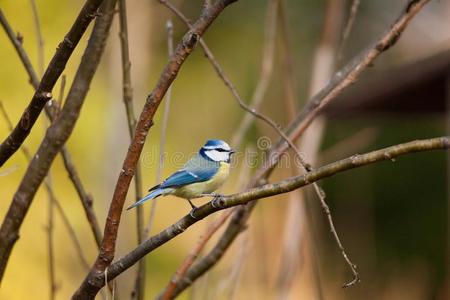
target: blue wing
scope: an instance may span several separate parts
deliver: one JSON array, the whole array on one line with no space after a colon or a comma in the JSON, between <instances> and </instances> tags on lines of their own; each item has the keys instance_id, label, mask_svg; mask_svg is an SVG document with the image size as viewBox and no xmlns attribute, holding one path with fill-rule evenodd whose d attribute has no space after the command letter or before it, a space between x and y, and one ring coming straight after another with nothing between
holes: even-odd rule
<instances>
[{"instance_id":1,"label":"blue wing","mask_svg":"<svg viewBox=\"0 0 450 300\"><path fill-rule=\"evenodd\" d=\"M212 178L217 172L217 168L209 168L205 169L197 169L189 170L183 169L178 171L169 177L158 187L160 188L177 187L186 185L199 182L203 182L208 180Z\"/></svg>"}]
</instances>

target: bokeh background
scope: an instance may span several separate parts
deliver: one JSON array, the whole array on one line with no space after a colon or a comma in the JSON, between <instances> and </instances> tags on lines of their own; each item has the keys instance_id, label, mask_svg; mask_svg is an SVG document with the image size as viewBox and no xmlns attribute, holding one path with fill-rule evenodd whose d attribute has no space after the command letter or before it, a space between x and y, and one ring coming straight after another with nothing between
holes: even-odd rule
<instances>
[{"instance_id":1,"label":"bokeh background","mask_svg":"<svg viewBox=\"0 0 450 300\"><path fill-rule=\"evenodd\" d=\"M351 276L330 234L316 198L305 189L303 220L306 230L292 230L288 235L300 235L295 274L288 289L280 288L289 196L284 195L261 201L251 219L249 228L239 237L220 263L191 289L179 297L186 299L448 299L449 279L448 170L445 152L430 152L403 157L393 163L382 163L341 174L322 182L344 245L358 267L363 282L347 290L340 287ZM94 208L103 227L110 200L129 142L125 111L122 99L118 23L116 18L100 68L93 81L79 120L67 144L85 186L94 199ZM244 114L202 53L198 48L188 59L174 83L168 125L164 176L171 174L210 137L230 140ZM446 112L402 114L353 116L327 120L317 159L317 165L354 154L419 138L446 135ZM241 0L225 10L205 35L205 39L244 99L248 102L254 90L260 73L267 5L267 1ZM175 45L186 31L185 26L164 7L154 0L127 0L135 111L139 112L167 60L165 23L169 18L173 20ZM49 200L42 187L37 194L21 230L20 239L14 248L0 291L0 299L44 299L48 297L48 256L46 231ZM356 85L362 86L375 74L388 74L390 69L415 62L445 51L450 47L450 1L432 1L411 23L396 46L381 56ZM303 105L310 95L311 73L328 2L323 0L283 1L292 56L292 67L296 89L295 99L298 106ZM406 1L366 1L362 0L353 27L336 68L342 65L381 35L398 16ZM205 229L216 216L211 216L147 256L146 299L152 299L164 286ZM16 122L33 94L29 79L3 30L0 34L0 99L12 120ZM80 202L59 156L52 165L51 174L57 197L66 212L90 263L94 261L97 251ZM45 43L45 65L49 60L81 8L83 1L39 0L37 4ZM55 215L57 299L67 299L79 285L86 274L58 214ZM39 73L37 42L30 1L20 0L0 0L1 8L15 30L23 35L25 48ZM288 123L286 107L283 103L283 54L278 38L275 48L274 70L261 110L283 126ZM0 170L0 218L4 216L27 166L26 158L18 151ZM142 158L144 187L154 186L162 113L160 109L147 140ZM187 213L189 207L183 200L167 196L158 202L153 233L157 233ZM135 211L123 213L116 258L136 247ZM257 140L262 136L274 141L278 138L267 125L256 122L247 133L239 151L250 150L262 154ZM234 163L230 180L222 189L222 193L235 193L250 176L251 172L240 178L245 160L239 160ZM24 144L35 154L48 124L42 116ZM64 72L69 87L87 42L86 35L77 47ZM135 272L133 268L116 279L120 299L129 299ZM202 1L173 1L193 21L200 12ZM271 181L292 176L292 168L277 168ZM344 24L352 1L341 1ZM9 131L5 121L0 118L0 135L3 140ZM134 193L131 187L126 204L133 202ZM354 137L355 142L338 146L350 137ZM148 220L150 204L143 207ZM213 238L206 249L211 248L217 238Z\"/></svg>"}]
</instances>

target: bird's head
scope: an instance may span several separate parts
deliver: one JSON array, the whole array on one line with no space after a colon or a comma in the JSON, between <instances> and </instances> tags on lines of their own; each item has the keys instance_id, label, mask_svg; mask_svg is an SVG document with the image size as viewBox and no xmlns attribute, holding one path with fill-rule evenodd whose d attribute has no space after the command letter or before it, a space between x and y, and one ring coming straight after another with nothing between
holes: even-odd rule
<instances>
[{"instance_id":1,"label":"bird's head","mask_svg":"<svg viewBox=\"0 0 450 300\"><path fill-rule=\"evenodd\" d=\"M199 153L205 158L213 161L220 162L230 162L231 155L235 152L227 143L221 140L218 140L214 139L212 140L208 140L205 144L200 150Z\"/></svg>"}]
</instances>

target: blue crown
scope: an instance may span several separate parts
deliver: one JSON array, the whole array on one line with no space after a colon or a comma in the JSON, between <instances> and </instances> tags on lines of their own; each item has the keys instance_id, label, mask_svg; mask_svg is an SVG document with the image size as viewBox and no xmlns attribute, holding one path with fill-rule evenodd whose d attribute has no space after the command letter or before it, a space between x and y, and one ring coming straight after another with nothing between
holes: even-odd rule
<instances>
[{"instance_id":1,"label":"blue crown","mask_svg":"<svg viewBox=\"0 0 450 300\"><path fill-rule=\"evenodd\" d=\"M224 141L215 139L210 139L212 140L207 140L207 141L204 146L205 147L220 147L226 145L226 143Z\"/></svg>"}]
</instances>

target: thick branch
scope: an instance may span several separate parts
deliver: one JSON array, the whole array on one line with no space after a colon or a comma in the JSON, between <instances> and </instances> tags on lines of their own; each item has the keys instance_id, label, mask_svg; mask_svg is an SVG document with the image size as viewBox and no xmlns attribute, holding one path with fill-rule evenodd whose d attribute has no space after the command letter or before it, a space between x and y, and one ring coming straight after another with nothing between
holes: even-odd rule
<instances>
[{"instance_id":1,"label":"thick branch","mask_svg":"<svg viewBox=\"0 0 450 300\"><path fill-rule=\"evenodd\" d=\"M149 130L153 123L153 118L167 90L177 75L183 63L193 50L201 36L223 10L223 9L237 0L220 0L204 9L201 15L190 30L185 34L181 42L177 47L175 52L165 67L156 86L147 99L136 127L134 136L127 153L121 172L117 181L107 218L101 249L96 261L90 272L78 290L74 295L74 299L93 299L105 282L98 281L99 275L102 274L112 261L114 257L117 234L124 203L129 187L132 178Z\"/></svg>"},{"instance_id":2,"label":"thick branch","mask_svg":"<svg viewBox=\"0 0 450 300\"><path fill-rule=\"evenodd\" d=\"M49 128L36 154L28 167L10 206L0 229L0 280L3 275L12 249L19 236L19 230L38 188L47 174L50 167L55 157L69 137L74 127L79 115L80 110L86 96L91 81L99 63L106 41L113 16L113 9L104 11L102 16L96 22L87 47L75 77L74 81L67 97L66 103L61 112L60 117L55 120ZM114 1L106 1L109 3Z\"/></svg>"},{"instance_id":3,"label":"thick branch","mask_svg":"<svg viewBox=\"0 0 450 300\"><path fill-rule=\"evenodd\" d=\"M98 8L103 0L88 0L83 7L71 28L59 45L56 52L48 66L34 95L13 131L0 146L0 167L14 154L26 138L38 117L48 100L52 97L51 93L55 84L65 68L66 64L78 43L85 32L88 26L95 16Z\"/></svg>"},{"instance_id":4,"label":"thick branch","mask_svg":"<svg viewBox=\"0 0 450 300\"><path fill-rule=\"evenodd\" d=\"M335 162L316 169L307 174L290 178L274 184L266 184L256 188L253 188L244 192L218 198L199 207L194 214L195 218L192 218L189 214L158 234L145 241L125 256L109 266L107 272L107 276L108 280L112 280L137 262L147 254L164 244L183 232L195 223L215 212L228 208L249 203L241 209L238 209L231 222L236 222L244 226L245 213L246 209L252 206L255 200L289 192L304 186L309 185L324 178L330 177L344 171L381 161L392 160L399 156L411 153L450 148L450 137L439 137L434 139L419 140L393 146L364 154L356 155ZM104 285L104 273L98 273L95 282L99 282L100 288ZM240 227L241 232L244 227ZM192 270L198 263L191 268ZM191 274L189 270L187 274Z\"/></svg>"}]
</instances>

